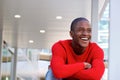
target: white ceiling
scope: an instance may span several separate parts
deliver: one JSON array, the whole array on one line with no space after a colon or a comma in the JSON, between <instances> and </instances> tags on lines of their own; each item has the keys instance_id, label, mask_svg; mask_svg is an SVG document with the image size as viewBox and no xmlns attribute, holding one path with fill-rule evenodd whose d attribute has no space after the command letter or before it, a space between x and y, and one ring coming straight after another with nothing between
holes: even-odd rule
<instances>
[{"instance_id":1,"label":"white ceiling","mask_svg":"<svg viewBox=\"0 0 120 80\"><path fill-rule=\"evenodd\" d=\"M7 41L9 45L14 47L16 45L21 48L45 48L50 49L54 42L55 42L61 39L65 39L70 38L69 34L69 30L70 24L73 19L77 17L87 17L90 21L91 17L91 1L93 0L3 0L3 20L4 18L3 27L3 39ZM101 11L105 0L99 0L100 5L98 6L100 7L99 12ZM15 19L14 16L16 14L20 14L21 16L21 18L19 19ZM46 31L46 33L42 34L38 31L41 29L47 30ZM61 16L64 18L61 20L57 20L55 17L57 16ZM32 44L28 43L29 40L34 40L34 43ZM17 45L16 43L17 41Z\"/></svg>"},{"instance_id":2,"label":"white ceiling","mask_svg":"<svg viewBox=\"0 0 120 80\"><path fill-rule=\"evenodd\" d=\"M75 18L80 16L87 17L89 20L91 16L91 0L4 0L4 34L3 39L7 41L11 47L16 45L16 39L18 43L18 47L25 48L50 48L52 44L60 39L65 39L70 38L69 35L69 29L71 21ZM21 18L19 19L15 19L14 16L16 14L20 14L21 16ZM42 34L38 31L41 29L47 30L46 31L46 33ZM57 20L55 17L57 16L61 16L64 18L61 20ZM33 44L29 44L28 42L30 39L34 40L34 42Z\"/></svg>"}]
</instances>

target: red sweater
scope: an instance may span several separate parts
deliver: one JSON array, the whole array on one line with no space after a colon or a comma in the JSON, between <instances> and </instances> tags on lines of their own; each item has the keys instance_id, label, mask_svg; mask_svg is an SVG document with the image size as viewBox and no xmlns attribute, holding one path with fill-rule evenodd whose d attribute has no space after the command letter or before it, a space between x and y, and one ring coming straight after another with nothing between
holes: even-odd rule
<instances>
[{"instance_id":1,"label":"red sweater","mask_svg":"<svg viewBox=\"0 0 120 80\"><path fill-rule=\"evenodd\" d=\"M100 80L104 72L104 68L105 69L103 60L104 56L103 50L95 43L91 43L91 41L88 47L87 47L83 54L79 55L76 55L73 50L71 44L71 40L62 40L64 41L60 41L54 44L52 48L52 52L51 65L50 65L54 75L57 78L62 78L64 80ZM84 63L82 62L89 62L92 66L93 67L89 69L85 69L84 67Z\"/></svg>"}]
</instances>

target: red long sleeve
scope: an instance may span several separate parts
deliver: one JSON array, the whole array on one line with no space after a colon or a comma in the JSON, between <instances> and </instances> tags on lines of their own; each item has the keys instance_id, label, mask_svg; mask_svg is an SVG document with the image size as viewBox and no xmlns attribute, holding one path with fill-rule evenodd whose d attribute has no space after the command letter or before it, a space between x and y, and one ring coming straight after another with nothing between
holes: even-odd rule
<instances>
[{"instance_id":1,"label":"red long sleeve","mask_svg":"<svg viewBox=\"0 0 120 80\"><path fill-rule=\"evenodd\" d=\"M80 70L83 70L84 69L84 65L83 62L79 63L70 64L66 64L65 52L63 47L59 44L56 44L54 47L53 45L52 54L53 52L51 62L51 67L55 76L55 77L60 78L65 78L71 76L76 73ZM80 68L77 68L78 67Z\"/></svg>"},{"instance_id":2,"label":"red long sleeve","mask_svg":"<svg viewBox=\"0 0 120 80\"><path fill-rule=\"evenodd\" d=\"M94 60L92 62L92 68L91 69L83 70L80 71L73 76L77 78L77 79L90 80L100 80L104 72L105 67L103 61L103 54L102 53L104 52L100 52L103 50L98 50L95 55L94 58ZM100 55L97 55L98 54ZM86 76L87 76L87 77L86 78Z\"/></svg>"},{"instance_id":3,"label":"red long sleeve","mask_svg":"<svg viewBox=\"0 0 120 80\"><path fill-rule=\"evenodd\" d=\"M81 55L76 55L72 49L70 44L71 42L71 40L68 40L64 41L60 41L54 45L53 44L52 51L51 68L55 77L58 78L65 78L65 80L74 80L72 79L77 80L75 79L80 80L100 80L100 79L102 76L104 72L104 70L103 57L104 57L102 49L97 46L96 44L92 43L89 44L91 45L87 47L85 52ZM89 62L92 66L92 68L88 69L84 69L84 65L83 62Z\"/></svg>"}]
</instances>

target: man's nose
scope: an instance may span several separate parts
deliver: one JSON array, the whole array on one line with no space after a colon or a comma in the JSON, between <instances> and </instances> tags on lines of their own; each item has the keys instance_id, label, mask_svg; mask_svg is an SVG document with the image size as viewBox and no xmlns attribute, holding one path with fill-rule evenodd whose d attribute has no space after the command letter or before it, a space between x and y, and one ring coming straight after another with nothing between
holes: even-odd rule
<instances>
[{"instance_id":1,"label":"man's nose","mask_svg":"<svg viewBox=\"0 0 120 80\"><path fill-rule=\"evenodd\" d=\"M85 30L84 32L83 30L83 35L88 35L89 33Z\"/></svg>"}]
</instances>

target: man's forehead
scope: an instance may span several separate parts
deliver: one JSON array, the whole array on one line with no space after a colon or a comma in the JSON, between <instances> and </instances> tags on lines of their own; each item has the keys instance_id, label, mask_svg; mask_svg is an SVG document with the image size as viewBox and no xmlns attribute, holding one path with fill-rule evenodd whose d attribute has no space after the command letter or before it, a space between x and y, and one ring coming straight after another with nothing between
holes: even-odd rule
<instances>
[{"instance_id":1,"label":"man's forehead","mask_svg":"<svg viewBox=\"0 0 120 80\"><path fill-rule=\"evenodd\" d=\"M90 25L89 21L82 20L84 21L80 21L76 24L86 25Z\"/></svg>"}]
</instances>

